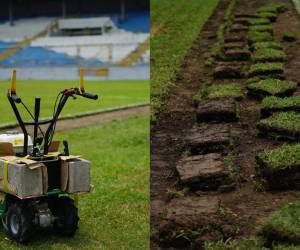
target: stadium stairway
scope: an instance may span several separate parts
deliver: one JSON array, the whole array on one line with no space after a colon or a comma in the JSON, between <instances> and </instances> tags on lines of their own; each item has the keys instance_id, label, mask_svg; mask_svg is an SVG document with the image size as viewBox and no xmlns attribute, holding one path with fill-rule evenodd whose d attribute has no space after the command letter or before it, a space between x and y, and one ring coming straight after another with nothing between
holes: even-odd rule
<instances>
[{"instance_id":1,"label":"stadium stairway","mask_svg":"<svg viewBox=\"0 0 300 250\"><path fill-rule=\"evenodd\" d=\"M52 22L51 23L51 24L36 34L30 37L26 38L21 41L16 43L15 45L3 51L0 55L0 62L1 62L15 54L17 52L27 47L32 41L36 39L47 35L48 31L48 29L57 26L57 22L56 20Z\"/></svg>"},{"instance_id":2,"label":"stadium stairway","mask_svg":"<svg viewBox=\"0 0 300 250\"><path fill-rule=\"evenodd\" d=\"M150 49L150 36L149 36L141 43L137 46L135 50L134 50L130 53L123 59L121 60L119 64L122 66L131 66L137 63L138 63L138 61L142 56L145 53Z\"/></svg>"}]
</instances>

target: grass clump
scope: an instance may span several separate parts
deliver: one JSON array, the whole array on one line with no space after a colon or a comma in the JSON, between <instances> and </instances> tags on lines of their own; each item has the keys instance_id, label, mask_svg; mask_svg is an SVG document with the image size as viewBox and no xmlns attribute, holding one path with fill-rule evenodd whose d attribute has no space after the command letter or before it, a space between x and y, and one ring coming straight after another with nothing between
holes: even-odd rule
<instances>
[{"instance_id":1,"label":"grass clump","mask_svg":"<svg viewBox=\"0 0 300 250\"><path fill-rule=\"evenodd\" d=\"M284 110L300 110L300 96L295 96L283 98L272 96L268 96L270 97L267 97L262 100L261 107L262 109L275 110L279 110L277 111Z\"/></svg>"},{"instance_id":2,"label":"grass clump","mask_svg":"<svg viewBox=\"0 0 300 250\"><path fill-rule=\"evenodd\" d=\"M249 20L249 24L252 25L266 25L270 24L270 20L266 18L253 18Z\"/></svg>"},{"instance_id":3,"label":"grass clump","mask_svg":"<svg viewBox=\"0 0 300 250\"><path fill-rule=\"evenodd\" d=\"M297 89L297 85L296 83L282 80L269 78L270 79L267 79L252 83L247 86L247 87L250 91L254 91L259 92L263 95L284 95Z\"/></svg>"},{"instance_id":4,"label":"grass clump","mask_svg":"<svg viewBox=\"0 0 300 250\"><path fill-rule=\"evenodd\" d=\"M248 40L250 44L256 43L259 42L263 42L272 41L273 39L272 35L268 32L262 32L254 31L250 31L252 32L248 32Z\"/></svg>"},{"instance_id":5,"label":"grass clump","mask_svg":"<svg viewBox=\"0 0 300 250\"><path fill-rule=\"evenodd\" d=\"M276 171L276 170L292 168L296 166L300 167L300 144L286 144L282 146L272 150L262 152L262 153L257 154L260 159L264 164L264 165L268 167L270 171ZM299 116L298 118L297 117L299 123ZM286 116L289 117L291 116Z\"/></svg>"},{"instance_id":6,"label":"grass clump","mask_svg":"<svg viewBox=\"0 0 300 250\"><path fill-rule=\"evenodd\" d=\"M273 213L264 223L259 230L259 235L261 235L270 243L280 242L296 244L300 244L300 202L298 201L291 204L285 206L279 210ZM278 246L274 249L298 249L296 248L282 248ZM300 150L300 145L297 145L299 148ZM297 150L298 154L300 151Z\"/></svg>"},{"instance_id":7,"label":"grass clump","mask_svg":"<svg viewBox=\"0 0 300 250\"><path fill-rule=\"evenodd\" d=\"M207 86L205 87L201 90L194 96L194 100L195 102L199 102L203 99L214 99L226 97L231 97L237 99L241 99L244 97L244 93L240 85L233 83L231 84L223 84Z\"/></svg>"},{"instance_id":8,"label":"grass clump","mask_svg":"<svg viewBox=\"0 0 300 250\"><path fill-rule=\"evenodd\" d=\"M269 249L264 247L264 239L263 239L259 237L253 237L252 235L252 237L244 239L238 240L233 240L224 242L220 241L214 242L206 242L204 250L265 250Z\"/></svg>"},{"instance_id":9,"label":"grass clump","mask_svg":"<svg viewBox=\"0 0 300 250\"><path fill-rule=\"evenodd\" d=\"M283 74L284 70L283 65L282 63L258 63L251 65L251 66L249 70L248 75L250 77L264 75L270 75L275 74L280 75L278 74Z\"/></svg>"},{"instance_id":10,"label":"grass clump","mask_svg":"<svg viewBox=\"0 0 300 250\"><path fill-rule=\"evenodd\" d=\"M267 12L261 12L256 14L261 18L266 18L270 20L271 22L275 22L277 18L277 13Z\"/></svg>"},{"instance_id":11,"label":"grass clump","mask_svg":"<svg viewBox=\"0 0 300 250\"><path fill-rule=\"evenodd\" d=\"M273 41L270 41L266 42L259 42L252 44L252 45L251 49L255 51L255 50L266 49L282 50L282 46L278 43Z\"/></svg>"},{"instance_id":12,"label":"grass clump","mask_svg":"<svg viewBox=\"0 0 300 250\"><path fill-rule=\"evenodd\" d=\"M294 32L286 32L283 36L282 40L284 41L291 42L298 40L298 35Z\"/></svg>"},{"instance_id":13,"label":"grass clump","mask_svg":"<svg viewBox=\"0 0 300 250\"><path fill-rule=\"evenodd\" d=\"M249 31L252 32L267 32L271 34L273 34L274 33L273 26L271 25L252 25L254 26L250 26Z\"/></svg>"},{"instance_id":14,"label":"grass clump","mask_svg":"<svg viewBox=\"0 0 300 250\"><path fill-rule=\"evenodd\" d=\"M265 48L263 49L258 49L254 51L251 58L253 62L282 62L286 60L287 58L286 54L282 50L278 50L274 49Z\"/></svg>"},{"instance_id":15,"label":"grass clump","mask_svg":"<svg viewBox=\"0 0 300 250\"><path fill-rule=\"evenodd\" d=\"M285 4L281 4L277 3L279 4L271 4L265 5L261 7L257 10L257 13L281 13L287 10L287 8Z\"/></svg>"},{"instance_id":16,"label":"grass clump","mask_svg":"<svg viewBox=\"0 0 300 250\"><path fill-rule=\"evenodd\" d=\"M285 139L292 140L298 139L300 136L300 113L293 111L289 111L285 112L278 112L273 114L269 117L265 119L262 119L257 125L257 126L260 131L273 137Z\"/></svg>"}]
</instances>

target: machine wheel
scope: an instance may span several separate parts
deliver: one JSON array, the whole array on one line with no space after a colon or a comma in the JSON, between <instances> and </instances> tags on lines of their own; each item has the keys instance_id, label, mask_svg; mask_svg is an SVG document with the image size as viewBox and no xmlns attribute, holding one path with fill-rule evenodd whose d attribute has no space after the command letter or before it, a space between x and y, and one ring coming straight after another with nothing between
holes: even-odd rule
<instances>
[{"instance_id":1,"label":"machine wheel","mask_svg":"<svg viewBox=\"0 0 300 250\"><path fill-rule=\"evenodd\" d=\"M31 209L19 203L12 203L8 209L8 211L3 223L6 228L9 235L11 237L18 242L23 243L29 240L30 237L33 231L33 219L31 211Z\"/></svg>"},{"instance_id":2,"label":"machine wheel","mask_svg":"<svg viewBox=\"0 0 300 250\"><path fill-rule=\"evenodd\" d=\"M74 204L74 201L68 197L61 197L56 200L56 203L54 207L54 215L58 217L54 224L54 230L61 235L66 236L73 236L78 228L78 223L79 219L78 214L78 210Z\"/></svg>"}]
</instances>

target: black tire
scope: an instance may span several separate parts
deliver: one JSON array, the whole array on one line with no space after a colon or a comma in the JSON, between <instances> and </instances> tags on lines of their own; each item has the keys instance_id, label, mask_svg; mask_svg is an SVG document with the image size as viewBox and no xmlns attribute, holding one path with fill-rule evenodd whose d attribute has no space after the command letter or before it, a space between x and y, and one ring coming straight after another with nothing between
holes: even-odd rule
<instances>
[{"instance_id":1,"label":"black tire","mask_svg":"<svg viewBox=\"0 0 300 250\"><path fill-rule=\"evenodd\" d=\"M32 213L31 208L20 203L14 203L9 206L5 221L6 230L9 236L15 240L20 243L24 243L28 241L31 236L33 232L33 217Z\"/></svg>"},{"instance_id":2,"label":"black tire","mask_svg":"<svg viewBox=\"0 0 300 250\"><path fill-rule=\"evenodd\" d=\"M79 219L78 214L78 210L74 204L74 201L68 197L59 197L55 202L53 214L57 217L58 217L56 221L54 223L54 230L60 235L69 237L73 236L76 232L78 228L78 223Z\"/></svg>"}]
</instances>

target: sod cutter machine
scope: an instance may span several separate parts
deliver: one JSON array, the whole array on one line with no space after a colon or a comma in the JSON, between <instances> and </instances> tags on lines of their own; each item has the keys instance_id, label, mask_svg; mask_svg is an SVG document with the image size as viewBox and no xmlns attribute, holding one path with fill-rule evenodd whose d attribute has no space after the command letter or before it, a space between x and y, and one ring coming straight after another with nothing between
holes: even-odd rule
<instances>
[{"instance_id":1,"label":"sod cutter machine","mask_svg":"<svg viewBox=\"0 0 300 250\"><path fill-rule=\"evenodd\" d=\"M36 230L52 227L56 232L64 236L73 236L77 229L79 220L77 206L78 195L82 193L88 193L90 190L90 162L81 158L80 156L73 156L69 154L68 141L63 141L64 151L59 153L59 142L53 140L57 121L66 103L71 96L74 100L78 96L95 100L99 99L97 95L85 92L83 74L83 69L80 69L80 87L65 89L58 94L54 106L53 115L50 119L44 120L39 120L41 99L36 96L35 101L34 115L33 115L17 94L16 89L16 70L13 71L11 83L11 87L7 94L8 100L12 108L22 132L9 132L0 135L0 214L5 232L12 238L18 242L22 243L28 241ZM23 107L33 120L24 122L18 107ZM27 129L30 126L33 130L33 138L30 137Z\"/></svg>"}]
</instances>

